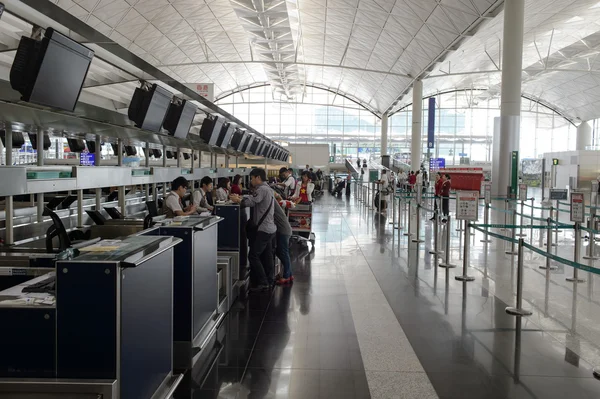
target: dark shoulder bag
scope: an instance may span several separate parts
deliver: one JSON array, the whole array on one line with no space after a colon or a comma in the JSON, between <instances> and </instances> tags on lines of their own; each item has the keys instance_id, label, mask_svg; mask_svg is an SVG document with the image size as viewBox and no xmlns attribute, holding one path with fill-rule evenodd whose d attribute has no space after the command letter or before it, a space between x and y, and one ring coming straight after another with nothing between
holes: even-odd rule
<instances>
[{"instance_id":1,"label":"dark shoulder bag","mask_svg":"<svg viewBox=\"0 0 600 399\"><path fill-rule=\"evenodd\" d=\"M252 238L255 237L258 232L258 229L261 225L272 207L274 201L273 198L269 206L266 211L262 216L257 225L254 221L254 218L249 218L251 219L247 221L246 226L246 233L248 238Z\"/></svg>"}]
</instances>

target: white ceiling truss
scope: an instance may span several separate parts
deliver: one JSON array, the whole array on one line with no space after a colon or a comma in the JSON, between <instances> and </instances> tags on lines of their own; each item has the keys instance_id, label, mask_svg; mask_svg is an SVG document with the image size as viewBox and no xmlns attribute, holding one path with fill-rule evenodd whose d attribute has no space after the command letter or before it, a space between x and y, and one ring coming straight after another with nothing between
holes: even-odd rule
<instances>
[{"instance_id":1,"label":"white ceiling truss","mask_svg":"<svg viewBox=\"0 0 600 399\"><path fill-rule=\"evenodd\" d=\"M411 86L416 78L423 79L425 96L454 89L473 88L488 88L488 96L499 96L503 19L503 0L49 0L181 83L215 83L215 98L221 98L230 93L263 84L271 85L275 101L299 100L306 86L320 87L354 100L377 115L401 109L411 101ZM551 106L573 120L587 120L600 117L600 6L597 0L526 0L523 75L523 95ZM118 109L126 107L136 83L136 77L110 64L94 63L83 93ZM9 8L0 25L0 66L10 66L19 35L29 35L28 25L11 15Z\"/></svg>"},{"instance_id":2,"label":"white ceiling truss","mask_svg":"<svg viewBox=\"0 0 600 399\"><path fill-rule=\"evenodd\" d=\"M294 2L282 0L229 0L249 37L249 41L253 50L253 58L261 61L268 79L274 91L284 98L291 100L302 94L304 82L304 71L302 66L295 63L297 59L302 57L298 44L299 28L298 11Z\"/></svg>"}]
</instances>

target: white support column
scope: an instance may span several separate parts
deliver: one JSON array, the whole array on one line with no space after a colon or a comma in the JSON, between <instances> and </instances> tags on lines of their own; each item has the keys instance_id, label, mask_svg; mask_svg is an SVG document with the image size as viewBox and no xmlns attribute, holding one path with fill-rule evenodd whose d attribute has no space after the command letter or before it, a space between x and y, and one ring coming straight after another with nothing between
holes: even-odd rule
<instances>
[{"instance_id":1,"label":"white support column","mask_svg":"<svg viewBox=\"0 0 600 399\"><path fill-rule=\"evenodd\" d=\"M418 80L414 82L413 89L412 121L411 153L411 169L416 170L420 169L422 146L422 128L423 106L423 85L422 81Z\"/></svg>"},{"instance_id":2,"label":"white support column","mask_svg":"<svg viewBox=\"0 0 600 399\"><path fill-rule=\"evenodd\" d=\"M576 144L576 150L581 151L585 150L587 146L592 146L592 128L588 122L584 121L579 125L577 129Z\"/></svg>"},{"instance_id":3,"label":"white support column","mask_svg":"<svg viewBox=\"0 0 600 399\"><path fill-rule=\"evenodd\" d=\"M523 56L524 16L525 0L505 0L504 19L502 73L501 98L500 137L496 142L500 143L499 151L494 153L500 156L498 167L492 171L492 189L493 195L507 195L507 188L511 183L511 163L512 151L518 151L520 144L521 87Z\"/></svg>"}]
</instances>

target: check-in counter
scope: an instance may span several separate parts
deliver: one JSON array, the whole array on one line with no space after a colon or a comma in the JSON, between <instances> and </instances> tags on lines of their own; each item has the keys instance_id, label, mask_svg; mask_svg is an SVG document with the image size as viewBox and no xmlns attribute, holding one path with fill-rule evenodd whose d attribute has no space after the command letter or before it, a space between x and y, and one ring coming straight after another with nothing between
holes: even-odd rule
<instances>
[{"instance_id":1,"label":"check-in counter","mask_svg":"<svg viewBox=\"0 0 600 399\"><path fill-rule=\"evenodd\" d=\"M246 235L246 224L250 216L250 209L236 204L217 204L215 208L215 214L223 219L220 225L218 239L218 248L220 256L227 256L231 257L233 282L232 285L232 300L235 300L239 295L247 286L249 274L248 253L248 243Z\"/></svg>"},{"instance_id":2,"label":"check-in counter","mask_svg":"<svg viewBox=\"0 0 600 399\"><path fill-rule=\"evenodd\" d=\"M183 241L175 247L174 258L173 334L174 346L173 359L175 369L187 369L192 367L196 356L204 349L214 333L223 315L218 312L219 297L218 286L217 259L217 230L221 230L220 226L221 218L212 216L208 217L190 216L180 221L147 230L139 234L146 236L150 235L171 236L178 237Z\"/></svg>"},{"instance_id":3,"label":"check-in counter","mask_svg":"<svg viewBox=\"0 0 600 399\"><path fill-rule=\"evenodd\" d=\"M0 397L21 398L41 397L46 398L166 398L170 397L182 377L172 375L173 271L174 247L182 240L171 237L150 237L138 236L111 243L101 242L83 249L81 254L74 259L56 261L56 294L21 294L18 286L0 293L0 320L4 321L0 333ZM32 284L45 277L39 277L23 284Z\"/></svg>"}]
</instances>

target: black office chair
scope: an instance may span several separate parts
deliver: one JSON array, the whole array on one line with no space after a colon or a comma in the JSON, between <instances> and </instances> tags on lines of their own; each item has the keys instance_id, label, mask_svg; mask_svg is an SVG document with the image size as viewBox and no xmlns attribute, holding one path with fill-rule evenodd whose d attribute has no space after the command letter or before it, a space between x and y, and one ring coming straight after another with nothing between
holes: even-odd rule
<instances>
[{"instance_id":1,"label":"black office chair","mask_svg":"<svg viewBox=\"0 0 600 399\"><path fill-rule=\"evenodd\" d=\"M50 253L54 252L53 239L57 236L59 241L58 250L60 253L78 242L89 240L91 232L84 232L80 230L74 230L68 233L67 232L59 216L53 211L46 207L43 215L51 218L53 225L49 227L46 233L46 250Z\"/></svg>"},{"instance_id":2,"label":"black office chair","mask_svg":"<svg viewBox=\"0 0 600 399\"><path fill-rule=\"evenodd\" d=\"M157 201L148 201L147 200L146 205L148 212L148 216L152 217L151 218L159 215L157 204Z\"/></svg>"}]
</instances>

